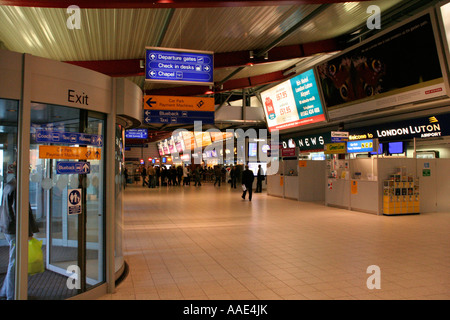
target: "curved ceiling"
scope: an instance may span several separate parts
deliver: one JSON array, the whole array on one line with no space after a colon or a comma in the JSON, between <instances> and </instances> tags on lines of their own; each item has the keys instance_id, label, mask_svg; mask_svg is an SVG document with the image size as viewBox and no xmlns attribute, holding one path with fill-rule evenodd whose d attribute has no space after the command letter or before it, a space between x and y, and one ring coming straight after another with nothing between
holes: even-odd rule
<instances>
[{"instance_id":1,"label":"curved ceiling","mask_svg":"<svg viewBox=\"0 0 450 320\"><path fill-rule=\"evenodd\" d=\"M103 0L97 1L79 0L75 2L81 9L81 29L69 29L66 24L70 14L67 9L74 1L56 0L32 1L0 0L0 48L80 65L116 77L126 77L141 87L145 94L188 95L204 95L206 90L213 89L216 98L221 95L246 90L249 95L267 85L291 77L294 69L299 70L353 44L350 40L359 41L358 37L368 37L372 31L367 29L366 21L370 15L366 10L371 4L381 8L383 27L407 17L420 8L431 5L430 0L388 0L366 1L312 0L293 1L239 0L220 1L212 0L170 0L148 1ZM146 46L214 51L214 87L155 84L145 82L143 64Z\"/></svg>"}]
</instances>

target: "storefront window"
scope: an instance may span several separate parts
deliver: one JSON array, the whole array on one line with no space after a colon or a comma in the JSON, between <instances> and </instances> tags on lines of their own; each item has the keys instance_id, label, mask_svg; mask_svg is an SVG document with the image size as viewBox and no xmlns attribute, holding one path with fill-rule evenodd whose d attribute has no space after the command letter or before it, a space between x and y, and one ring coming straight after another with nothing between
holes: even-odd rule
<instances>
[{"instance_id":1,"label":"storefront window","mask_svg":"<svg viewBox=\"0 0 450 320\"><path fill-rule=\"evenodd\" d=\"M0 193L2 196L1 204L2 208L0 223L1 228L0 239L0 298L10 300L14 299L15 283L15 239L15 227L6 218L10 213L8 208L11 203L13 193L11 192L16 189L15 174L15 165L17 161L17 139L18 117L18 101L0 99L0 161L2 164L0 167Z\"/></svg>"},{"instance_id":2,"label":"storefront window","mask_svg":"<svg viewBox=\"0 0 450 320\"><path fill-rule=\"evenodd\" d=\"M29 278L29 296L41 299L64 299L83 292L96 285L105 281L104 219L105 215L104 208L104 171L105 173L103 139L105 130L104 125L104 115L89 111L61 106L32 103L31 108L30 167L30 203L39 225L39 232L34 236L42 241L45 260L45 271ZM68 276L75 279L68 284Z\"/></svg>"}]
</instances>

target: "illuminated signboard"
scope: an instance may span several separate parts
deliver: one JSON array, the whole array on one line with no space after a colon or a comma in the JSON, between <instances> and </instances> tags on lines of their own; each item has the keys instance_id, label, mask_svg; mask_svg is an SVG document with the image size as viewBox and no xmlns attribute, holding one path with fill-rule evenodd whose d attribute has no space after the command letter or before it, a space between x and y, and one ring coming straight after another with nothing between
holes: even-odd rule
<instances>
[{"instance_id":1,"label":"illuminated signboard","mask_svg":"<svg viewBox=\"0 0 450 320\"><path fill-rule=\"evenodd\" d=\"M125 130L125 138L130 139L147 139L148 137L148 130L146 129L127 129L129 130Z\"/></svg>"},{"instance_id":2,"label":"illuminated signboard","mask_svg":"<svg viewBox=\"0 0 450 320\"><path fill-rule=\"evenodd\" d=\"M248 145L248 156L251 157L256 157L257 155L257 143L255 142L250 142Z\"/></svg>"},{"instance_id":3,"label":"illuminated signboard","mask_svg":"<svg viewBox=\"0 0 450 320\"><path fill-rule=\"evenodd\" d=\"M212 143L211 138L209 132L194 132L194 134L197 146L199 146L204 147L209 145Z\"/></svg>"},{"instance_id":4,"label":"illuminated signboard","mask_svg":"<svg viewBox=\"0 0 450 320\"><path fill-rule=\"evenodd\" d=\"M314 73L312 69L297 76L261 93L261 97L264 105L264 110L268 125L269 131L286 129L323 121L326 121Z\"/></svg>"},{"instance_id":5,"label":"illuminated signboard","mask_svg":"<svg viewBox=\"0 0 450 320\"><path fill-rule=\"evenodd\" d=\"M214 142L228 139L233 138L233 133L231 132L210 132L211 138L213 143Z\"/></svg>"},{"instance_id":6,"label":"illuminated signboard","mask_svg":"<svg viewBox=\"0 0 450 320\"><path fill-rule=\"evenodd\" d=\"M159 155L162 156L164 155L164 151L163 147L162 142L158 142L157 144Z\"/></svg>"},{"instance_id":7,"label":"illuminated signboard","mask_svg":"<svg viewBox=\"0 0 450 320\"><path fill-rule=\"evenodd\" d=\"M158 82L203 85L213 85L213 52L207 51L200 51L166 48L146 47L146 57L145 80L151 82Z\"/></svg>"},{"instance_id":8,"label":"illuminated signboard","mask_svg":"<svg viewBox=\"0 0 450 320\"><path fill-rule=\"evenodd\" d=\"M195 148L195 141L194 137L193 132L187 131L182 131L183 140L184 142L185 150L191 150Z\"/></svg>"},{"instance_id":9,"label":"illuminated signboard","mask_svg":"<svg viewBox=\"0 0 450 320\"><path fill-rule=\"evenodd\" d=\"M329 143L324 145L324 153L327 154L342 154L346 153L346 142L343 142L339 143Z\"/></svg>"},{"instance_id":10,"label":"illuminated signboard","mask_svg":"<svg viewBox=\"0 0 450 320\"><path fill-rule=\"evenodd\" d=\"M183 137L181 132L177 132L179 133L173 134L173 135L175 143L176 149L179 153L184 151L185 147L184 146L184 142Z\"/></svg>"},{"instance_id":11,"label":"illuminated signboard","mask_svg":"<svg viewBox=\"0 0 450 320\"><path fill-rule=\"evenodd\" d=\"M447 95L446 78L442 72L443 60L436 40L438 32L433 31L434 17L429 12L403 22L398 26L388 29L365 41L316 66L328 115L331 120L341 118L358 113L378 110L392 106L430 99Z\"/></svg>"},{"instance_id":12,"label":"illuminated signboard","mask_svg":"<svg viewBox=\"0 0 450 320\"><path fill-rule=\"evenodd\" d=\"M169 148L169 152L171 153L175 153L176 149L175 147L175 143L173 137L169 137L171 138L167 139L168 146Z\"/></svg>"},{"instance_id":13,"label":"illuminated signboard","mask_svg":"<svg viewBox=\"0 0 450 320\"><path fill-rule=\"evenodd\" d=\"M165 96L147 95L144 98L144 115L143 119L144 124L158 123L177 124L192 124L196 121L200 121L203 123L214 124L215 103L214 98L200 97Z\"/></svg>"},{"instance_id":14,"label":"illuminated signboard","mask_svg":"<svg viewBox=\"0 0 450 320\"><path fill-rule=\"evenodd\" d=\"M368 139L370 140L363 140L353 141L347 142L347 153L351 153L368 152L372 152L374 147L374 144L372 139Z\"/></svg>"}]
</instances>

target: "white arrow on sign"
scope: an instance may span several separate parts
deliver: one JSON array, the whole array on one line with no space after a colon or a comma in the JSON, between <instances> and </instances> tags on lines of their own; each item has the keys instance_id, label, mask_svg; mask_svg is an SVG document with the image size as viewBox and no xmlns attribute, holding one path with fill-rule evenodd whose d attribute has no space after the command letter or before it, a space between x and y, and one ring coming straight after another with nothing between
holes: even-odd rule
<instances>
[{"instance_id":1,"label":"white arrow on sign","mask_svg":"<svg viewBox=\"0 0 450 320\"><path fill-rule=\"evenodd\" d=\"M89 171L90 169L90 165L87 163L85 163L82 168L85 173Z\"/></svg>"}]
</instances>

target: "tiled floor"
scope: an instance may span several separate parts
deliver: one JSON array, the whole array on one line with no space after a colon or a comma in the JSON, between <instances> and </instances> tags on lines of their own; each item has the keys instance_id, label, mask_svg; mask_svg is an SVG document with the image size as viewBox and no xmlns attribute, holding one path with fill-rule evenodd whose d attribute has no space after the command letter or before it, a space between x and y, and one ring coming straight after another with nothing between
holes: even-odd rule
<instances>
[{"instance_id":1,"label":"tiled floor","mask_svg":"<svg viewBox=\"0 0 450 320\"><path fill-rule=\"evenodd\" d=\"M252 202L241 200L239 189L231 191L228 184L219 188L206 183L200 187L169 187L151 189L134 186L126 189L124 209L124 254L131 272L114 294L105 295L100 299L203 299L231 299L236 300L263 299L271 300L292 299L450 299L450 212L425 214L410 216L380 216L328 207L318 203L307 203L273 197L263 194L254 194ZM366 280L373 275L366 270L371 265L379 266L381 289L368 289Z\"/></svg>"}]
</instances>

